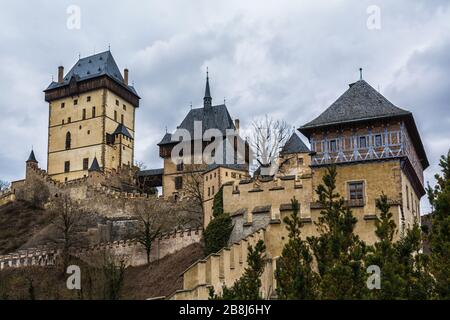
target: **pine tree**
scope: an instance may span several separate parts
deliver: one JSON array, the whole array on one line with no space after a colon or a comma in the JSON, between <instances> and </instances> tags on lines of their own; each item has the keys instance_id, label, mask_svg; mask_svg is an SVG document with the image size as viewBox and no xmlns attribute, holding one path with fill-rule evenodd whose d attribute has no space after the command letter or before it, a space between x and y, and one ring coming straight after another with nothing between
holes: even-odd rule
<instances>
[{"instance_id":1,"label":"pine tree","mask_svg":"<svg viewBox=\"0 0 450 320\"><path fill-rule=\"evenodd\" d=\"M431 256L430 254L431 264L431 271L436 281L436 296L440 299L450 299L450 150L447 155L441 157L439 166L442 168L442 175L436 174L435 178L437 182L434 188L428 186L427 193L431 204L433 208L432 217L432 228L429 237Z\"/></svg>"},{"instance_id":2,"label":"pine tree","mask_svg":"<svg viewBox=\"0 0 450 320\"><path fill-rule=\"evenodd\" d=\"M223 187L221 187L214 197L213 204L213 217L204 232L204 236L205 248L204 250L206 255L217 252L224 247L227 246L230 235L233 229L232 219L229 215L223 211Z\"/></svg>"},{"instance_id":3,"label":"pine tree","mask_svg":"<svg viewBox=\"0 0 450 320\"><path fill-rule=\"evenodd\" d=\"M382 299L386 300L399 299L426 299L430 297L431 292L433 285L433 281L429 274L427 257L420 253L421 245L421 230L416 222L399 241L395 242L394 237L397 231L396 225L393 218L387 196L383 194L376 201L377 208L380 212L380 215L375 222L375 233L379 240L372 246L368 248L368 253L366 257L366 265L375 265L379 267L381 271L381 289L370 290L369 297L373 299Z\"/></svg>"},{"instance_id":4,"label":"pine tree","mask_svg":"<svg viewBox=\"0 0 450 320\"><path fill-rule=\"evenodd\" d=\"M293 299L298 300L309 299L315 299L317 295L317 276L313 269L313 258L308 245L306 241L301 239L301 230L302 224L299 215L299 203L294 197L291 201L293 211L290 217L286 217L282 220L285 223L289 239L288 243L284 246L281 257L277 261L277 268L275 274L277 285L277 290L278 298L284 300Z\"/></svg>"},{"instance_id":5,"label":"pine tree","mask_svg":"<svg viewBox=\"0 0 450 320\"><path fill-rule=\"evenodd\" d=\"M367 276L364 268L363 261L366 250L366 246L353 231L357 221L343 199L336 191L336 178L337 174L335 166L329 166L323 178L323 183L316 188L316 192L319 198L320 203L323 208L316 224L319 235L307 238L317 263L320 280L319 290L321 299L360 299L364 297L367 291L365 280Z\"/></svg>"},{"instance_id":6,"label":"pine tree","mask_svg":"<svg viewBox=\"0 0 450 320\"><path fill-rule=\"evenodd\" d=\"M241 278L235 282L231 288L223 287L223 291L221 296L215 295L213 287L210 290L210 299L221 300L258 300L262 299L260 293L261 283L260 279L264 271L265 263L265 252L266 248L263 241L259 240L253 249L249 244L247 257L248 265Z\"/></svg>"}]
</instances>

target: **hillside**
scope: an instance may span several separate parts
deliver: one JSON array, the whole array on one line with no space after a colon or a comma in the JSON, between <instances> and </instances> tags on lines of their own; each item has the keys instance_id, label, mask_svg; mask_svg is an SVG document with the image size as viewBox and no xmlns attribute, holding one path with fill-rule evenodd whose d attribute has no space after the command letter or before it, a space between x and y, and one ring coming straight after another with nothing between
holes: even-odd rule
<instances>
[{"instance_id":1,"label":"hillside","mask_svg":"<svg viewBox=\"0 0 450 320\"><path fill-rule=\"evenodd\" d=\"M0 207L0 255L12 252L18 249L28 241L34 235L45 227L50 224L50 213L45 210L35 208L23 201L16 201Z\"/></svg>"},{"instance_id":2,"label":"hillside","mask_svg":"<svg viewBox=\"0 0 450 320\"><path fill-rule=\"evenodd\" d=\"M0 272L0 300L7 299L32 299L43 300L66 299L102 299L104 290L100 275L80 261L71 261L82 268L82 291L71 291L65 288L67 275L61 273L57 267L35 267L12 269L5 269ZM170 294L176 290L182 289L182 278L180 274L194 262L203 257L203 247L199 244L194 244L147 266L130 267L125 270L124 283L121 295L121 299L145 299Z\"/></svg>"}]
</instances>

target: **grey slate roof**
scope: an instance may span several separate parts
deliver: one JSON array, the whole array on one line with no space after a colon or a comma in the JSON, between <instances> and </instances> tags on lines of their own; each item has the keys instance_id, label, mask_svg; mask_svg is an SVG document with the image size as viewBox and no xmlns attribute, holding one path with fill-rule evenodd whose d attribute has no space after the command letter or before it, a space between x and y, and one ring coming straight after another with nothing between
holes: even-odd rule
<instances>
[{"instance_id":1,"label":"grey slate roof","mask_svg":"<svg viewBox=\"0 0 450 320\"><path fill-rule=\"evenodd\" d=\"M212 164L208 165L206 170L203 172L206 173L220 167L236 170L243 171L248 171L248 166L245 164Z\"/></svg>"},{"instance_id":2,"label":"grey slate roof","mask_svg":"<svg viewBox=\"0 0 450 320\"><path fill-rule=\"evenodd\" d=\"M140 176L158 176L163 174L163 168L158 168L160 169L155 169L143 170L139 171L137 175Z\"/></svg>"},{"instance_id":3,"label":"grey slate roof","mask_svg":"<svg viewBox=\"0 0 450 320\"><path fill-rule=\"evenodd\" d=\"M294 132L287 142L283 147L281 151L282 155L283 154L302 153L303 152L309 153L311 151L309 149L304 143L298 135Z\"/></svg>"},{"instance_id":4,"label":"grey slate roof","mask_svg":"<svg viewBox=\"0 0 450 320\"><path fill-rule=\"evenodd\" d=\"M37 162L35 163L39 162L37 161L33 150L31 150L31 152L27 161L25 162Z\"/></svg>"},{"instance_id":5,"label":"grey slate roof","mask_svg":"<svg viewBox=\"0 0 450 320\"><path fill-rule=\"evenodd\" d=\"M131 139L133 139L132 135L130 133L126 127L124 125L120 124L118 126L113 133L113 135L120 134L121 134Z\"/></svg>"},{"instance_id":6,"label":"grey slate roof","mask_svg":"<svg viewBox=\"0 0 450 320\"><path fill-rule=\"evenodd\" d=\"M192 139L194 138L194 121L200 121L202 124L202 136L206 130L211 129L218 129L224 136L227 129L235 129L234 123L227 109L226 105L223 104L205 108L199 108L191 109L177 129L184 129L188 131ZM175 142L176 141L171 141L172 135L167 132L161 141L158 145L162 145Z\"/></svg>"},{"instance_id":7,"label":"grey slate roof","mask_svg":"<svg viewBox=\"0 0 450 320\"><path fill-rule=\"evenodd\" d=\"M341 123L352 122L386 117L391 116L409 115L411 113L395 106L382 95L372 87L365 80L360 80L350 85L349 89L345 92L329 107L315 119L301 127L300 130L325 126Z\"/></svg>"},{"instance_id":8,"label":"grey slate roof","mask_svg":"<svg viewBox=\"0 0 450 320\"><path fill-rule=\"evenodd\" d=\"M94 159L91 165L91 167L87 170L90 172L96 171L101 172L101 169L98 162L96 157L94 157Z\"/></svg>"},{"instance_id":9,"label":"grey slate roof","mask_svg":"<svg viewBox=\"0 0 450 320\"><path fill-rule=\"evenodd\" d=\"M176 142L171 140L172 138L172 134L168 133L166 133L163 138L157 145L160 146L158 145L162 145L174 143Z\"/></svg>"},{"instance_id":10,"label":"grey slate roof","mask_svg":"<svg viewBox=\"0 0 450 320\"><path fill-rule=\"evenodd\" d=\"M106 51L101 53L96 54L83 58L79 59L69 72L65 75L63 84L56 82L52 82L46 90L57 88L63 86L68 85L73 76L78 81L85 80L105 75L109 77L125 87L137 96L137 93L133 86L125 85L123 77L110 51Z\"/></svg>"}]
</instances>

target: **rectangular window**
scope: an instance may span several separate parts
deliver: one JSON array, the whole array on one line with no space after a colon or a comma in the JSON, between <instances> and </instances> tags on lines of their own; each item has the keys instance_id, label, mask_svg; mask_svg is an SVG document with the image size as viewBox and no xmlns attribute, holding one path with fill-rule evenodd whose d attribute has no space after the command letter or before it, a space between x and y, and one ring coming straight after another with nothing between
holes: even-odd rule
<instances>
[{"instance_id":1,"label":"rectangular window","mask_svg":"<svg viewBox=\"0 0 450 320\"><path fill-rule=\"evenodd\" d=\"M349 184L348 182L349 194L349 201L350 205L364 205L364 183L362 182L350 182Z\"/></svg>"},{"instance_id":2,"label":"rectangular window","mask_svg":"<svg viewBox=\"0 0 450 320\"><path fill-rule=\"evenodd\" d=\"M61 108L64 108L65 107L65 103L63 101L61 104Z\"/></svg>"},{"instance_id":3,"label":"rectangular window","mask_svg":"<svg viewBox=\"0 0 450 320\"><path fill-rule=\"evenodd\" d=\"M209 186L208 189L208 198L210 195L210 191L211 191Z\"/></svg>"},{"instance_id":4,"label":"rectangular window","mask_svg":"<svg viewBox=\"0 0 450 320\"><path fill-rule=\"evenodd\" d=\"M92 109L92 116L93 118L96 117L96 110L95 105Z\"/></svg>"},{"instance_id":5,"label":"rectangular window","mask_svg":"<svg viewBox=\"0 0 450 320\"><path fill-rule=\"evenodd\" d=\"M123 110L126 111L126 106L127 105L123 104Z\"/></svg>"},{"instance_id":6,"label":"rectangular window","mask_svg":"<svg viewBox=\"0 0 450 320\"><path fill-rule=\"evenodd\" d=\"M65 123L65 121L66 120L62 119L62 125L66 124Z\"/></svg>"},{"instance_id":7,"label":"rectangular window","mask_svg":"<svg viewBox=\"0 0 450 320\"><path fill-rule=\"evenodd\" d=\"M114 111L114 121L117 121L117 111Z\"/></svg>"},{"instance_id":8,"label":"rectangular window","mask_svg":"<svg viewBox=\"0 0 450 320\"><path fill-rule=\"evenodd\" d=\"M182 177L175 177L175 189L178 190L182 189Z\"/></svg>"},{"instance_id":9,"label":"rectangular window","mask_svg":"<svg viewBox=\"0 0 450 320\"><path fill-rule=\"evenodd\" d=\"M64 166L64 171L65 173L70 172L70 161L65 161Z\"/></svg>"},{"instance_id":10,"label":"rectangular window","mask_svg":"<svg viewBox=\"0 0 450 320\"><path fill-rule=\"evenodd\" d=\"M82 112L82 120L85 120L86 118L86 109L83 109Z\"/></svg>"},{"instance_id":11,"label":"rectangular window","mask_svg":"<svg viewBox=\"0 0 450 320\"><path fill-rule=\"evenodd\" d=\"M88 96L87 98L87 102L90 102L91 100L91 96Z\"/></svg>"},{"instance_id":12,"label":"rectangular window","mask_svg":"<svg viewBox=\"0 0 450 320\"><path fill-rule=\"evenodd\" d=\"M179 163L178 165L177 163L176 170L179 171L183 171L184 170L184 166L183 163Z\"/></svg>"},{"instance_id":13,"label":"rectangular window","mask_svg":"<svg viewBox=\"0 0 450 320\"><path fill-rule=\"evenodd\" d=\"M363 136L359 137L359 148L367 148L367 145L366 136Z\"/></svg>"},{"instance_id":14,"label":"rectangular window","mask_svg":"<svg viewBox=\"0 0 450 320\"><path fill-rule=\"evenodd\" d=\"M83 170L88 170L89 164L89 160L88 158L84 158L83 161Z\"/></svg>"},{"instance_id":15,"label":"rectangular window","mask_svg":"<svg viewBox=\"0 0 450 320\"><path fill-rule=\"evenodd\" d=\"M75 99L74 101L74 105L78 105L78 99Z\"/></svg>"},{"instance_id":16,"label":"rectangular window","mask_svg":"<svg viewBox=\"0 0 450 320\"><path fill-rule=\"evenodd\" d=\"M297 163L297 165L302 166L304 163L304 159L302 158L298 158Z\"/></svg>"},{"instance_id":17,"label":"rectangular window","mask_svg":"<svg viewBox=\"0 0 450 320\"><path fill-rule=\"evenodd\" d=\"M119 100L116 99L115 103L118 107L119 105Z\"/></svg>"},{"instance_id":18,"label":"rectangular window","mask_svg":"<svg viewBox=\"0 0 450 320\"><path fill-rule=\"evenodd\" d=\"M68 118L68 123L71 123L71 117Z\"/></svg>"},{"instance_id":19,"label":"rectangular window","mask_svg":"<svg viewBox=\"0 0 450 320\"><path fill-rule=\"evenodd\" d=\"M214 194L214 186L212 186L212 194Z\"/></svg>"},{"instance_id":20,"label":"rectangular window","mask_svg":"<svg viewBox=\"0 0 450 320\"><path fill-rule=\"evenodd\" d=\"M122 113L121 118L121 124L124 124L124 116Z\"/></svg>"},{"instance_id":21,"label":"rectangular window","mask_svg":"<svg viewBox=\"0 0 450 320\"><path fill-rule=\"evenodd\" d=\"M329 143L330 150L328 151L332 152L336 152L337 150L337 141L335 140L330 140Z\"/></svg>"},{"instance_id":22,"label":"rectangular window","mask_svg":"<svg viewBox=\"0 0 450 320\"><path fill-rule=\"evenodd\" d=\"M375 135L375 146L377 147L381 147L382 145L382 136L380 134L376 134L378 135Z\"/></svg>"}]
</instances>

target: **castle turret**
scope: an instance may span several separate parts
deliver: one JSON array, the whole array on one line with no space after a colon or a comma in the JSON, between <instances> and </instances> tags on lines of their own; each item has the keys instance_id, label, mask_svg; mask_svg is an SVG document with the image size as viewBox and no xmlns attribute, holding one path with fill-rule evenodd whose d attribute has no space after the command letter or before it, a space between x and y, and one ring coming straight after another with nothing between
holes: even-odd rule
<instances>
[{"instance_id":1,"label":"castle turret","mask_svg":"<svg viewBox=\"0 0 450 320\"><path fill-rule=\"evenodd\" d=\"M26 162L26 178L30 177L29 176L29 173L30 169L37 169L38 167L38 161L37 161L33 150L31 150L29 157Z\"/></svg>"}]
</instances>

